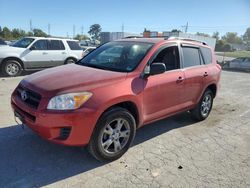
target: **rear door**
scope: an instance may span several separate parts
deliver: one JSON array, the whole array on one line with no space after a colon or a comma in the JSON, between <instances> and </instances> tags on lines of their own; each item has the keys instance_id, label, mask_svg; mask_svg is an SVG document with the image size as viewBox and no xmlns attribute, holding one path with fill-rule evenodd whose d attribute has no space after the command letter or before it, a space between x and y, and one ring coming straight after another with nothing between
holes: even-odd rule
<instances>
[{"instance_id":1,"label":"rear door","mask_svg":"<svg viewBox=\"0 0 250 188\"><path fill-rule=\"evenodd\" d=\"M206 82L206 77L208 77L208 69L206 65L203 62L202 56L199 47L190 45L183 44L181 45L182 57L183 63L182 64L185 77L185 93L184 98L186 107L196 104L203 91L205 82Z\"/></svg>"},{"instance_id":2,"label":"rear door","mask_svg":"<svg viewBox=\"0 0 250 188\"><path fill-rule=\"evenodd\" d=\"M49 43L48 48L50 52L52 60L52 61L50 65L51 67L54 66L63 65L67 57L67 52L64 45L62 41L60 40L52 39L54 40L49 40Z\"/></svg>"},{"instance_id":3,"label":"rear door","mask_svg":"<svg viewBox=\"0 0 250 188\"><path fill-rule=\"evenodd\" d=\"M181 104L184 102L182 97L184 89L184 82L183 84L184 74L180 67L180 62L178 46L174 45L175 46L169 46L161 48L155 55L152 59L150 63L159 63L157 62L165 63L166 67L166 72L161 74L150 76L145 81L145 88L143 94L143 110L145 123L162 117L177 111L181 109Z\"/></svg>"}]
</instances>

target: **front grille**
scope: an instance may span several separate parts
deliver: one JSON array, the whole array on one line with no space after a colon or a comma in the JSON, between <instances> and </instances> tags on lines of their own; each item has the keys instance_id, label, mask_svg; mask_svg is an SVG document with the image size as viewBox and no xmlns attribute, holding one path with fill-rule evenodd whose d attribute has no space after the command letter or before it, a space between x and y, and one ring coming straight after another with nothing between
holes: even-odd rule
<instances>
[{"instance_id":1,"label":"front grille","mask_svg":"<svg viewBox=\"0 0 250 188\"><path fill-rule=\"evenodd\" d=\"M27 118L33 122L37 121L36 120L36 117L23 110L17 106L13 103L11 104L14 105L15 110L20 113L25 117L23 118Z\"/></svg>"},{"instance_id":2,"label":"front grille","mask_svg":"<svg viewBox=\"0 0 250 188\"><path fill-rule=\"evenodd\" d=\"M33 108L37 109L40 103L41 97L41 95L35 92L24 87L19 85L17 89L17 96L25 103ZM26 97L25 98L21 95L24 95L24 91L26 93Z\"/></svg>"},{"instance_id":3,"label":"front grille","mask_svg":"<svg viewBox=\"0 0 250 188\"><path fill-rule=\"evenodd\" d=\"M58 139L61 140L66 140L69 136L71 131L71 127L64 127L60 129L60 135Z\"/></svg>"}]
</instances>

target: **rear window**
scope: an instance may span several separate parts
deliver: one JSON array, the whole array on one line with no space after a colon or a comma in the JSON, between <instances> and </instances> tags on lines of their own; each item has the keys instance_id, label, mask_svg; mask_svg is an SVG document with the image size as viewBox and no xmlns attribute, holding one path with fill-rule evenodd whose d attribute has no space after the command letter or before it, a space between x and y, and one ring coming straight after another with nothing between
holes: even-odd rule
<instances>
[{"instance_id":1,"label":"rear window","mask_svg":"<svg viewBox=\"0 0 250 188\"><path fill-rule=\"evenodd\" d=\"M68 44L71 50L82 50L78 43L74 41L67 41Z\"/></svg>"},{"instance_id":2,"label":"rear window","mask_svg":"<svg viewBox=\"0 0 250 188\"><path fill-rule=\"evenodd\" d=\"M65 50L65 48L62 41L60 40L50 40L49 45L49 50Z\"/></svg>"},{"instance_id":3,"label":"rear window","mask_svg":"<svg viewBox=\"0 0 250 188\"><path fill-rule=\"evenodd\" d=\"M187 68L188 67L200 65L200 57L199 50L198 48L186 47L181 48L183 49L184 64L184 68Z\"/></svg>"},{"instance_id":4,"label":"rear window","mask_svg":"<svg viewBox=\"0 0 250 188\"><path fill-rule=\"evenodd\" d=\"M210 49L209 48L201 47L200 47L205 63L205 64L209 64L212 63L212 54Z\"/></svg>"}]
</instances>

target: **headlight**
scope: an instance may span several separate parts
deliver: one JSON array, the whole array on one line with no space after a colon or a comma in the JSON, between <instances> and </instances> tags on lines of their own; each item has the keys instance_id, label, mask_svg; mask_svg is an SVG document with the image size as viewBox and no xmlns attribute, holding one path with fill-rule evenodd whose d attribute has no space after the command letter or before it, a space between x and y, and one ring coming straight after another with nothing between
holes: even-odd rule
<instances>
[{"instance_id":1,"label":"headlight","mask_svg":"<svg viewBox=\"0 0 250 188\"><path fill-rule=\"evenodd\" d=\"M83 92L79 93L72 93L59 95L52 98L50 100L48 104L47 109L54 110L71 110L79 108L82 105L92 96L92 93L88 92Z\"/></svg>"}]
</instances>

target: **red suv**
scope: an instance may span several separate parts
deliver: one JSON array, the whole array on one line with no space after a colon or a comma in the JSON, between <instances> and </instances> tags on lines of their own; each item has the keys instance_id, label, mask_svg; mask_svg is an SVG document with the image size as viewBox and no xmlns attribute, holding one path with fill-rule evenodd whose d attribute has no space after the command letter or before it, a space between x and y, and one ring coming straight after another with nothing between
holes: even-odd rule
<instances>
[{"instance_id":1,"label":"red suv","mask_svg":"<svg viewBox=\"0 0 250 188\"><path fill-rule=\"evenodd\" d=\"M212 108L213 100L217 93L221 70L220 66L216 62L213 50L204 43L187 39L139 38L137 39L127 39L106 43L90 53L75 64L65 65L36 73L23 79L14 91L11 98L11 103L15 114L20 120L43 138L55 143L74 146L82 146L87 145L91 154L98 160L114 160L122 156L129 148L134 138L137 129L144 125L184 111L190 111L192 116L198 120L203 120L207 118Z\"/></svg>"}]
</instances>

